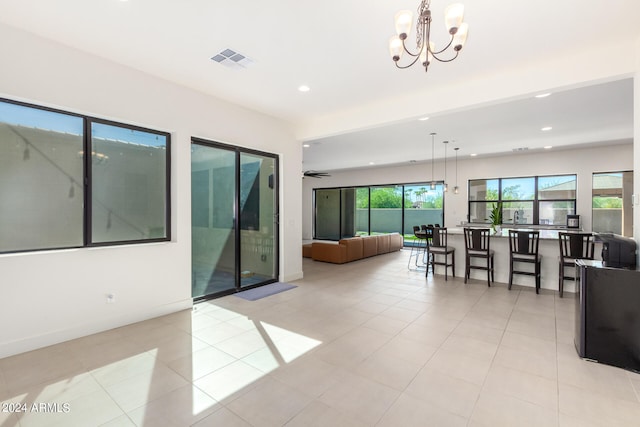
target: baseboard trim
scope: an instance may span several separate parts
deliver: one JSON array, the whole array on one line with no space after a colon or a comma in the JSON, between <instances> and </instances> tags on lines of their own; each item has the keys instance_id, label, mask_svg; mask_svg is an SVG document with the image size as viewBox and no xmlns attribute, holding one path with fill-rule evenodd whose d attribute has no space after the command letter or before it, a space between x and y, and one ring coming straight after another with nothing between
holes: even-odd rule
<instances>
[{"instance_id":1,"label":"baseboard trim","mask_svg":"<svg viewBox=\"0 0 640 427\"><path fill-rule=\"evenodd\" d=\"M14 355L50 346L97 333L162 316L168 314L179 311L192 308L193 304L192 298L172 303L155 307L151 307L147 310L133 313L120 314L116 316L100 319L96 321L88 322L83 321L72 327L48 332L43 334L9 342L0 344L0 358L8 357Z\"/></svg>"}]
</instances>

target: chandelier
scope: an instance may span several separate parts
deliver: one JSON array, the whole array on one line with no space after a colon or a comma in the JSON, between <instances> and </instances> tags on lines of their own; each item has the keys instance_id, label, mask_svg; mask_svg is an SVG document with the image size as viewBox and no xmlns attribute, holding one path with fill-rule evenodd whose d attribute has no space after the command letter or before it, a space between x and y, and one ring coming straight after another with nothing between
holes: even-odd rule
<instances>
[{"instance_id":1,"label":"chandelier","mask_svg":"<svg viewBox=\"0 0 640 427\"><path fill-rule=\"evenodd\" d=\"M410 32L413 19L413 12L406 10L399 11L395 17L395 24L397 35L391 38L389 47L392 58L397 67L403 69L411 67L419 60L426 72L432 60L435 59L440 62L450 62L456 59L466 40L468 32L468 25L463 22L464 6L458 3L448 6L445 12L445 22L447 30L451 37L448 44L443 48L436 51L434 43L430 39L431 19L430 0L422 0L418 10L418 18L416 24L416 53L408 50L405 42ZM413 57L412 61L403 66L399 65L399 60L404 52ZM454 56L446 58L439 56L449 49L453 47Z\"/></svg>"}]
</instances>

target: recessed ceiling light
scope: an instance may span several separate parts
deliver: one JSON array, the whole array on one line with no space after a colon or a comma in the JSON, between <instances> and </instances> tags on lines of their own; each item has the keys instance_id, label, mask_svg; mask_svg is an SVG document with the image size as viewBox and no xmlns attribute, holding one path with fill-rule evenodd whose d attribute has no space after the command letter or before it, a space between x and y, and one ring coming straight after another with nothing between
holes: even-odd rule
<instances>
[{"instance_id":1,"label":"recessed ceiling light","mask_svg":"<svg viewBox=\"0 0 640 427\"><path fill-rule=\"evenodd\" d=\"M301 92L308 92L310 91L310 87L306 85L302 85L298 87L298 90Z\"/></svg>"},{"instance_id":2,"label":"recessed ceiling light","mask_svg":"<svg viewBox=\"0 0 640 427\"><path fill-rule=\"evenodd\" d=\"M310 146L310 144L303 144L304 149L305 148L309 148Z\"/></svg>"},{"instance_id":3,"label":"recessed ceiling light","mask_svg":"<svg viewBox=\"0 0 640 427\"><path fill-rule=\"evenodd\" d=\"M541 131L548 131L552 130L552 127L549 126L541 128Z\"/></svg>"},{"instance_id":4,"label":"recessed ceiling light","mask_svg":"<svg viewBox=\"0 0 640 427\"><path fill-rule=\"evenodd\" d=\"M369 162L369 165L375 165L375 162Z\"/></svg>"},{"instance_id":5,"label":"recessed ceiling light","mask_svg":"<svg viewBox=\"0 0 640 427\"><path fill-rule=\"evenodd\" d=\"M543 98L547 97L551 95L551 93L543 93L541 94L535 95L535 98Z\"/></svg>"},{"instance_id":6,"label":"recessed ceiling light","mask_svg":"<svg viewBox=\"0 0 640 427\"><path fill-rule=\"evenodd\" d=\"M474 157L478 155L475 153L470 154L471 157Z\"/></svg>"},{"instance_id":7,"label":"recessed ceiling light","mask_svg":"<svg viewBox=\"0 0 640 427\"><path fill-rule=\"evenodd\" d=\"M417 120L421 121L424 121L429 120L429 117L423 117Z\"/></svg>"},{"instance_id":8,"label":"recessed ceiling light","mask_svg":"<svg viewBox=\"0 0 640 427\"><path fill-rule=\"evenodd\" d=\"M545 146L544 149L549 149L553 148L553 146Z\"/></svg>"}]
</instances>

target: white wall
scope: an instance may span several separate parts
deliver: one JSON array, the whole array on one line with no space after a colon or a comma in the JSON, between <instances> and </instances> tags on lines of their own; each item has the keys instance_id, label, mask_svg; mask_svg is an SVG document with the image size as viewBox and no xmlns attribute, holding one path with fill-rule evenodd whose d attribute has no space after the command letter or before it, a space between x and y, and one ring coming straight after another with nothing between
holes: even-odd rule
<instances>
[{"instance_id":1,"label":"white wall","mask_svg":"<svg viewBox=\"0 0 640 427\"><path fill-rule=\"evenodd\" d=\"M281 175L281 223L280 280L293 280L303 276L300 249L301 233L300 166L302 159L300 145L295 142L289 124L168 82L4 25L0 25L0 59L0 96L170 132L172 136L172 241L168 243L5 255L0 256L0 358L9 355L152 317L191 306L190 137L195 136L279 154ZM116 304L106 304L107 293L116 294Z\"/></svg>"},{"instance_id":2,"label":"white wall","mask_svg":"<svg viewBox=\"0 0 640 427\"><path fill-rule=\"evenodd\" d=\"M467 183L469 179L565 174L578 174L577 211L586 230L591 229L591 209L592 173L633 169L633 144L624 145L607 145L599 147L570 150L551 150L532 153L485 158L479 157L473 158L458 154L458 184L461 191L456 195L449 191L445 196L445 225L452 227L467 219ZM331 172L331 177L319 179L305 178L303 184L303 239L311 239L313 215L312 188L321 188L381 184L389 184L419 182L427 182L431 180L431 163L422 163L413 165L365 169L337 172ZM449 158L447 164L448 182L451 189L455 183L455 162ZM443 162L435 161L435 179L443 179Z\"/></svg>"}]
</instances>

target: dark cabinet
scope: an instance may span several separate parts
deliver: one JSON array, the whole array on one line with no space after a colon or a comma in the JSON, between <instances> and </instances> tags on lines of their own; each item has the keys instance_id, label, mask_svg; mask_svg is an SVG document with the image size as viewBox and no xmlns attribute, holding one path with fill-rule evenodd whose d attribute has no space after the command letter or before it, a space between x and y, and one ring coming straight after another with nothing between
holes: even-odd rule
<instances>
[{"instance_id":1,"label":"dark cabinet","mask_svg":"<svg viewBox=\"0 0 640 427\"><path fill-rule=\"evenodd\" d=\"M600 261L578 260L576 266L578 288L576 306L576 318L575 345L580 357L635 371L640 371L640 271L604 267Z\"/></svg>"}]
</instances>

